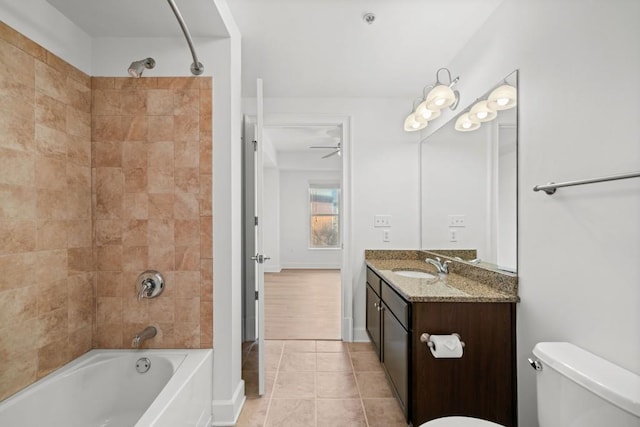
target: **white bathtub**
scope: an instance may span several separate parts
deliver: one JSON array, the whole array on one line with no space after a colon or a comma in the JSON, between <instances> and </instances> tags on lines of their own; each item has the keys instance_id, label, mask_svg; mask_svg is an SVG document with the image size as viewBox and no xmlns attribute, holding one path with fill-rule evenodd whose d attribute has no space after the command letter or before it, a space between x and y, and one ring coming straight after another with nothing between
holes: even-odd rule
<instances>
[{"instance_id":1,"label":"white bathtub","mask_svg":"<svg viewBox=\"0 0 640 427\"><path fill-rule=\"evenodd\" d=\"M0 403L0 427L166 427L202 427L211 425L212 381L212 350L93 350L61 368ZM150 369L145 373L139 373L136 369L137 360L144 357L150 359Z\"/></svg>"}]
</instances>

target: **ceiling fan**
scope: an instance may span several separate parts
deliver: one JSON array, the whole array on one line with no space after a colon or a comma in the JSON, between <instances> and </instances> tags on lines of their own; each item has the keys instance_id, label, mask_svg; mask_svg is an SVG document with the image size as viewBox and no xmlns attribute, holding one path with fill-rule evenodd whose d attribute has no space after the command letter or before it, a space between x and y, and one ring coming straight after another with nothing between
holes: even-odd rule
<instances>
[{"instance_id":1,"label":"ceiling fan","mask_svg":"<svg viewBox=\"0 0 640 427\"><path fill-rule=\"evenodd\" d=\"M336 155L341 156L341 143L339 142L334 146L311 146L308 148L315 149L328 149L335 150L330 153L326 155L325 155L321 158L323 159Z\"/></svg>"}]
</instances>

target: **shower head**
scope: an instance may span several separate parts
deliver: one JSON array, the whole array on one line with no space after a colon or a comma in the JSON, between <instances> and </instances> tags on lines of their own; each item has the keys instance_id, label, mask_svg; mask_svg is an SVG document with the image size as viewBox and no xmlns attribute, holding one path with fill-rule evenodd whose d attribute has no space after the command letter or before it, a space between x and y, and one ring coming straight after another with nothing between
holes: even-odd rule
<instances>
[{"instance_id":1,"label":"shower head","mask_svg":"<svg viewBox=\"0 0 640 427\"><path fill-rule=\"evenodd\" d=\"M149 57L145 59L137 61L132 62L128 69L128 74L135 78L140 78L145 68L147 69L151 69L155 67L155 60Z\"/></svg>"}]
</instances>

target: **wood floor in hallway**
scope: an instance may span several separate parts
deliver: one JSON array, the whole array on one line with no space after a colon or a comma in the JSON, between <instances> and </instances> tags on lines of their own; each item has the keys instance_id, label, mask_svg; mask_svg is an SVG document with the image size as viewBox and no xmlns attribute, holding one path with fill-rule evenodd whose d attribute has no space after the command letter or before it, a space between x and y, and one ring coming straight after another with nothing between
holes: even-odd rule
<instances>
[{"instance_id":1,"label":"wood floor in hallway","mask_svg":"<svg viewBox=\"0 0 640 427\"><path fill-rule=\"evenodd\" d=\"M341 340L341 287L340 270L314 269L286 269L278 273L265 273L265 338L271 340L293 339L306 340Z\"/></svg>"}]
</instances>

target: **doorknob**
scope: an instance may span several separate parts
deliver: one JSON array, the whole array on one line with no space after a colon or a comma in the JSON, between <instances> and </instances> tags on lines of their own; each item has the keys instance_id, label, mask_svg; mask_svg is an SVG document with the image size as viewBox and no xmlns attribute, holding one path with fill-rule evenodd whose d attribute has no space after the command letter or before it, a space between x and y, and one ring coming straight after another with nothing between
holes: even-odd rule
<instances>
[{"instance_id":1,"label":"doorknob","mask_svg":"<svg viewBox=\"0 0 640 427\"><path fill-rule=\"evenodd\" d=\"M269 257L267 257L261 254L257 254L254 256L250 257L250 259L255 261L259 263L260 264L264 263L267 260L272 259Z\"/></svg>"}]
</instances>

